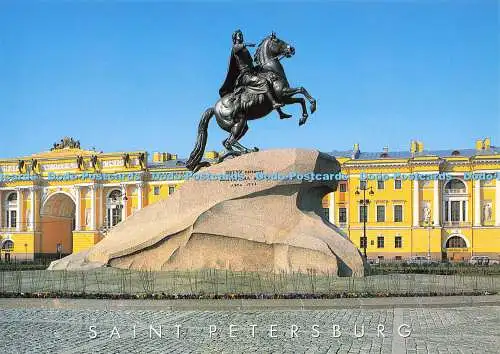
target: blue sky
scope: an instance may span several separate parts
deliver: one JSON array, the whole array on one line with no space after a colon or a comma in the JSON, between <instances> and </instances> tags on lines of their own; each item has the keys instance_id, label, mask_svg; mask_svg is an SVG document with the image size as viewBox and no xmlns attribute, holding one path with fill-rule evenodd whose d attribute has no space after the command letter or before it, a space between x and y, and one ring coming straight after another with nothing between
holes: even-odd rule
<instances>
[{"instance_id":1,"label":"blue sky","mask_svg":"<svg viewBox=\"0 0 500 354\"><path fill-rule=\"evenodd\" d=\"M0 112L1 132L0 157L14 157L46 150L64 135L80 139L83 147L107 151L141 150L174 152L186 157L192 149L201 113L215 102L226 73L232 31L241 27L248 42L258 42L273 30L297 49L295 57L283 61L291 86L305 86L318 101L318 109L303 127L298 126L299 106L285 107L294 117L281 122L274 113L264 119L253 122L241 143L262 148L303 147L325 151L349 149L358 141L362 151L381 151L385 145L391 150L407 150L411 139L423 140L426 149L437 149L473 147L475 139L488 136L500 146L499 87L499 14L497 1L378 1L244 3L218 2L52 2L33 3L0 2ZM210 123L208 149L221 150L220 143L226 136L214 120Z\"/></svg>"}]
</instances>

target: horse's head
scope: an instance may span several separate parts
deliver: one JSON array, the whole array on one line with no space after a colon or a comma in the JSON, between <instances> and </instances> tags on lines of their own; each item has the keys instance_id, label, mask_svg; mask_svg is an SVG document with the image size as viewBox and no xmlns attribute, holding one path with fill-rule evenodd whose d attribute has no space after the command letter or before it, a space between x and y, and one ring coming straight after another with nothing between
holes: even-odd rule
<instances>
[{"instance_id":1,"label":"horse's head","mask_svg":"<svg viewBox=\"0 0 500 354\"><path fill-rule=\"evenodd\" d=\"M278 38L274 32L272 32L271 35L267 36L259 45L256 51L255 56L255 61L258 65L262 65L268 62L273 60L277 60L281 57L285 57L289 58L295 54L295 48L289 44L282 40Z\"/></svg>"}]
</instances>

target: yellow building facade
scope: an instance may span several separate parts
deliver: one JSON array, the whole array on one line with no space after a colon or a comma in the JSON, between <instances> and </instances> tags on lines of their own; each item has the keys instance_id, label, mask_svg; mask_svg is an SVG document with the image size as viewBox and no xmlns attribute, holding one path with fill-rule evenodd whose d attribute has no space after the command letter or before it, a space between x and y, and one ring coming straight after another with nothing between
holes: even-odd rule
<instances>
[{"instance_id":1,"label":"yellow building facade","mask_svg":"<svg viewBox=\"0 0 500 354\"><path fill-rule=\"evenodd\" d=\"M500 149L492 146L489 139L477 140L475 148L458 150L425 151L421 142L412 142L407 152L391 152L386 149L379 153L363 153L357 144L350 151L337 151L332 153L341 164L343 177L338 183L337 190L323 199L324 217L339 227L345 237L349 239L371 258L391 260L408 258L414 256L428 256L434 259L467 260L473 255L487 255L498 260L500 252ZM107 153L81 149L79 142L65 137L49 151L12 159L0 159L0 260L31 260L37 257L54 257L77 252L87 249L105 237L109 230L141 208L169 197L184 181L184 161L173 154L155 152L151 157L144 151ZM217 158L217 152L207 152L206 159L211 160Z\"/></svg>"},{"instance_id":2,"label":"yellow building facade","mask_svg":"<svg viewBox=\"0 0 500 354\"><path fill-rule=\"evenodd\" d=\"M323 204L330 221L340 227L348 238L364 252L365 248L368 259L400 260L415 256L423 256L438 260L464 261L475 255L484 255L500 260L500 148L492 147L489 139L477 140L474 148L457 150L425 151L421 142L412 141L407 152L391 152L386 149L378 153L362 153L357 143L352 151L333 153L341 163L343 172L347 177L345 181L340 181L336 192L328 195Z\"/></svg>"}]
</instances>

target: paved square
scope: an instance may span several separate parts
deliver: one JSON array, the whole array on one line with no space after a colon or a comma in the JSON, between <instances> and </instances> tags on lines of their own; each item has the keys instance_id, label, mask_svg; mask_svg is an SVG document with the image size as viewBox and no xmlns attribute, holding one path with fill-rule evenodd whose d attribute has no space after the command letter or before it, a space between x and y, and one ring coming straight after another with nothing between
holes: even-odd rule
<instances>
[{"instance_id":1,"label":"paved square","mask_svg":"<svg viewBox=\"0 0 500 354\"><path fill-rule=\"evenodd\" d=\"M123 301L118 303L111 300L47 300L37 303L37 299L2 299L0 311L0 352L9 353L112 353L145 352L198 353L216 352L233 353L479 353L498 353L500 332L500 306L465 306L446 308L359 308L316 310L205 310L189 310L185 311L162 309L161 301L141 301L139 307ZM398 336L398 327L406 323L412 331L408 338ZM383 332L385 337L376 334L380 324L384 326ZM341 337L334 337L334 325L338 325L336 334ZM355 324L358 337L364 331L364 335L357 339L355 335ZM30 306L22 305L23 301L29 302ZM71 307L64 301L71 301Z\"/></svg>"}]
</instances>

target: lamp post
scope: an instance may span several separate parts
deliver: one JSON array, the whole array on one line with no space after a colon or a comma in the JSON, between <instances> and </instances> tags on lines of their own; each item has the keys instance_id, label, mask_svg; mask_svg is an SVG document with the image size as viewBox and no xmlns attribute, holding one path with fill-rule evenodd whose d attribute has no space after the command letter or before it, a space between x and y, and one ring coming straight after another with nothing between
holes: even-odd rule
<instances>
[{"instance_id":1,"label":"lamp post","mask_svg":"<svg viewBox=\"0 0 500 354\"><path fill-rule=\"evenodd\" d=\"M431 229L434 229L434 224L432 220L427 220L428 238L428 252L427 257L430 261L431 257L431 245L430 241Z\"/></svg>"},{"instance_id":2,"label":"lamp post","mask_svg":"<svg viewBox=\"0 0 500 354\"><path fill-rule=\"evenodd\" d=\"M367 205L368 205L370 201L366 198L366 192L369 188L369 195L373 197L374 193L372 187L368 188L367 187L367 183L366 180L364 184L361 189L358 187L355 192L355 193L358 197L361 193L360 190L364 191L363 192L363 198L360 202L363 207L364 212L363 215L363 241L364 239L363 246L364 258L367 259L367 237L366 233L367 213Z\"/></svg>"}]
</instances>

